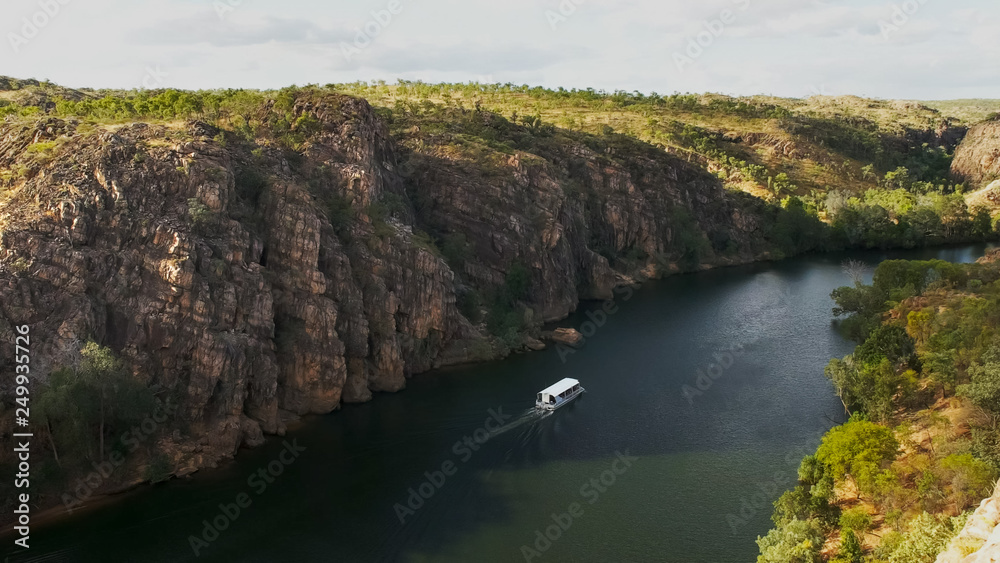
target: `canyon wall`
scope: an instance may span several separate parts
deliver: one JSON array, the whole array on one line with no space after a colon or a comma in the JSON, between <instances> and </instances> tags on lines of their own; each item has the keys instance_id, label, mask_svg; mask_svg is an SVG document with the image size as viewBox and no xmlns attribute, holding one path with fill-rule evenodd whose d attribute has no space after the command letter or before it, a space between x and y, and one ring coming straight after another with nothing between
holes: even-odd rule
<instances>
[{"instance_id":1,"label":"canyon wall","mask_svg":"<svg viewBox=\"0 0 1000 563\"><path fill-rule=\"evenodd\" d=\"M41 383L51 369L75 363L82 343L93 340L112 349L164 401L178 406L171 428L157 437L156 450L168 457L172 474L184 475L262 442L264 434L282 434L288 421L300 415L329 413L344 403L368 401L377 392L399 392L409 376L438 367L497 358L535 343L542 323L566 317L582 300L611 298L613 288L678 271L769 259L768 208L760 201L726 192L717 177L640 142L626 154L563 138L537 151L490 152L489 166L426 133L390 134L385 122L364 100L327 93L298 97L291 112L302 140L294 150L261 137L238 137L200 121L102 126L52 118L0 123L0 168L5 170L0 239L0 341L13 342L15 325L30 325L34 373ZM515 270L523 277L512 329L496 330L488 297L505 291ZM501 117L476 111L485 128ZM443 253L438 235L460 247ZM10 355L0 358L0 369L12 371ZM137 467L128 482L143 480ZM257 109L263 121L273 107Z\"/></svg>"},{"instance_id":2,"label":"canyon wall","mask_svg":"<svg viewBox=\"0 0 1000 563\"><path fill-rule=\"evenodd\" d=\"M956 150L952 166L952 173L957 179L968 183L970 190L976 190L1000 178L1000 120L993 119L973 126Z\"/></svg>"}]
</instances>

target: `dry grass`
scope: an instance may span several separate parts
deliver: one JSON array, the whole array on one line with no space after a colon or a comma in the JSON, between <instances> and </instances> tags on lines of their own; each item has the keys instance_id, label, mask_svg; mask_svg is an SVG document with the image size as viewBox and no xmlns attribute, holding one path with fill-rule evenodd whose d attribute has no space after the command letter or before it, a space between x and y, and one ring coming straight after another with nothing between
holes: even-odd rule
<instances>
[{"instance_id":1,"label":"dry grass","mask_svg":"<svg viewBox=\"0 0 1000 563\"><path fill-rule=\"evenodd\" d=\"M950 115L963 120L968 123L976 123L984 120L988 117L1000 111L1000 100L994 99L961 99L959 100L933 101L923 102L928 106L937 109L946 115Z\"/></svg>"},{"instance_id":2,"label":"dry grass","mask_svg":"<svg viewBox=\"0 0 1000 563\"><path fill-rule=\"evenodd\" d=\"M431 87L429 92L417 93L403 85L358 85L337 85L338 91L363 97L376 106L392 108L399 104L422 105L431 104L472 109L478 106L509 118L532 115L560 128L592 134L603 134L608 128L654 145L663 146L675 153L688 149L673 135L678 123L738 139L750 137L753 141L722 143L726 153L746 162L765 166L772 176L785 172L797 188L796 195L822 194L833 188L855 194L878 187L873 178L863 179L862 168L869 163L832 150L823 143L786 132L780 119L744 116L708 109L712 100L774 106L803 118L862 121L888 135L901 135L910 130L935 130L948 116L927 104L919 102L874 100L848 96L817 96L805 99L791 99L762 96L735 98L711 94L698 96L699 107L695 110L649 104L620 105L609 98L590 100L570 97L561 98L552 94L539 96L513 91L491 92L447 86ZM726 187L771 196L767 185L733 178Z\"/></svg>"}]
</instances>

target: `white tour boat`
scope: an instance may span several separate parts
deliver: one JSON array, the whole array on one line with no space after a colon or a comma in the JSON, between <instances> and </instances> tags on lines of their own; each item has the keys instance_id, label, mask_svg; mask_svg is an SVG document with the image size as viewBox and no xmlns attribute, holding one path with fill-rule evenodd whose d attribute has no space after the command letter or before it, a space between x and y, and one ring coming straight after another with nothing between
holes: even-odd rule
<instances>
[{"instance_id":1,"label":"white tour boat","mask_svg":"<svg viewBox=\"0 0 1000 563\"><path fill-rule=\"evenodd\" d=\"M585 391L577 380L567 378L538 393L536 401L536 408L546 410L554 410L568 403L577 397Z\"/></svg>"}]
</instances>

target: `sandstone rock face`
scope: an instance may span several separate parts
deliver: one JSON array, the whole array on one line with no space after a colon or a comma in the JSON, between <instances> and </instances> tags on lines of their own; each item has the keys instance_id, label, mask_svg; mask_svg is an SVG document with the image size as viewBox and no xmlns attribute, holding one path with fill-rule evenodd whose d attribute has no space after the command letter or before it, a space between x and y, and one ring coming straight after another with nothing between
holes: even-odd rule
<instances>
[{"instance_id":1,"label":"sandstone rock face","mask_svg":"<svg viewBox=\"0 0 1000 563\"><path fill-rule=\"evenodd\" d=\"M978 189L995 180L1000 179L1000 120L991 120L972 127L956 151L952 166L952 173L957 178L968 183L972 190Z\"/></svg>"},{"instance_id":2,"label":"sandstone rock face","mask_svg":"<svg viewBox=\"0 0 1000 563\"><path fill-rule=\"evenodd\" d=\"M316 125L294 153L266 142L248 146L199 121L172 128L137 123L88 133L76 122L48 118L37 122L0 124L0 170L18 170L5 180L0 211L0 340L13 342L13 326L31 325L35 374L70 362L83 341L95 340L123 357L136 375L177 402L176 431L165 433L157 447L169 455L176 475L189 473L285 430L283 421L296 415L329 413L343 404L371 400L373 393L400 391L409 376L440 366L493 359L516 347L541 348L530 334L506 336L501 344L458 298L497 291L516 263L526 272L524 325L536 334L542 322L565 318L584 299L610 299L613 288L677 270L681 232L696 233L705 249L689 267L749 262L767 256L762 213L735 204L715 178L661 151L613 158L581 144L566 143L532 154L505 155L490 171L428 139L392 138L383 120L364 100L331 94L296 101L294 115ZM460 260L446 260L425 232L461 233L469 249Z\"/></svg>"},{"instance_id":3,"label":"sandstone rock face","mask_svg":"<svg viewBox=\"0 0 1000 563\"><path fill-rule=\"evenodd\" d=\"M980 506L970 518L965 527L952 542L948 549L937 558L936 563L994 563L1000 560L1000 484L991 498L983 500Z\"/></svg>"}]
</instances>

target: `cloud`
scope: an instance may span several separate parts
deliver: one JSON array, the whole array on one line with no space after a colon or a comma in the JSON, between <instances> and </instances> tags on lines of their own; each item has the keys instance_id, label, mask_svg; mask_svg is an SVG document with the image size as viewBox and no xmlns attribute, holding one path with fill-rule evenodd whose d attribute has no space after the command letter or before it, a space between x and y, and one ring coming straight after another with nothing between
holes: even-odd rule
<instances>
[{"instance_id":1,"label":"cloud","mask_svg":"<svg viewBox=\"0 0 1000 563\"><path fill-rule=\"evenodd\" d=\"M159 66L168 74L164 86L185 88L244 87L277 87L298 83L405 78L462 81L493 76L499 81L558 87L659 91L715 91L738 94L769 93L799 97L821 88L834 93L906 98L996 97L1000 83L995 71L1000 58L1000 36L994 30L1000 7L994 0L964 0L960 6L940 0L927 0L886 40L880 22L890 22L902 0L523 0L483 3L456 0L399 0L404 8L367 47L347 60L341 52L389 1L301 0L284 4L246 1L221 18L206 0L149 0L139 3L122 0L92 0L83 4L73 3L17 55L8 49L3 56L3 74L42 77L73 86L137 87L147 66ZM737 17L682 74L671 57L705 29L705 21L718 19L725 9ZM0 32L13 32L21 18L37 10L37 0L11 0L10 18L0 25ZM567 2L576 7L553 30L545 11L564 11Z\"/></svg>"},{"instance_id":2,"label":"cloud","mask_svg":"<svg viewBox=\"0 0 1000 563\"><path fill-rule=\"evenodd\" d=\"M508 71L522 71L529 72L545 68L566 59L570 55L564 52L526 46L494 46L465 42L450 45L414 44L385 48L376 44L347 60L343 55L341 47L326 51L334 58L330 68L341 70L365 68L375 68L386 72L409 73L422 71L463 72L482 75Z\"/></svg>"},{"instance_id":3,"label":"cloud","mask_svg":"<svg viewBox=\"0 0 1000 563\"><path fill-rule=\"evenodd\" d=\"M167 21L154 26L141 29L132 34L130 39L137 44L160 45L181 45L206 44L218 47L227 47L257 45L271 43L307 43L324 44L350 40L354 34L349 30L325 28L311 21L267 15L257 18L234 18L221 19L213 12L207 11Z\"/></svg>"}]
</instances>

